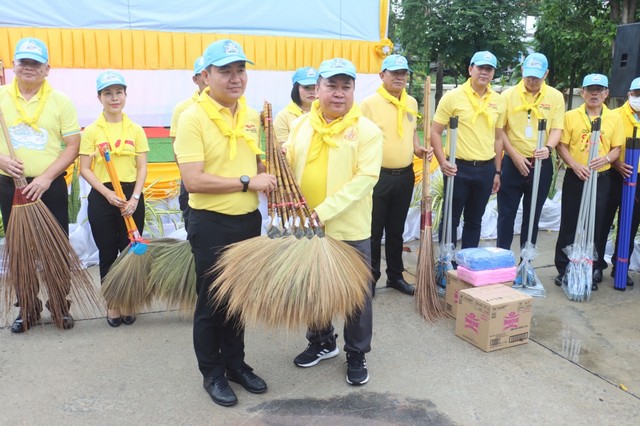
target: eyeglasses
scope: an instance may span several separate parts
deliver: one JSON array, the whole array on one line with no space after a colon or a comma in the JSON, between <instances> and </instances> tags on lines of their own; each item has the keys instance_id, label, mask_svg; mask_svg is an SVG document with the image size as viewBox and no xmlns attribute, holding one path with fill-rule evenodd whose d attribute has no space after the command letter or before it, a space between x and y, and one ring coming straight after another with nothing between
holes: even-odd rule
<instances>
[{"instance_id":1,"label":"eyeglasses","mask_svg":"<svg viewBox=\"0 0 640 426\"><path fill-rule=\"evenodd\" d=\"M602 86L596 85L592 85L590 86L584 87L584 91L585 90L590 93L601 93L609 89L606 89L608 88Z\"/></svg>"}]
</instances>

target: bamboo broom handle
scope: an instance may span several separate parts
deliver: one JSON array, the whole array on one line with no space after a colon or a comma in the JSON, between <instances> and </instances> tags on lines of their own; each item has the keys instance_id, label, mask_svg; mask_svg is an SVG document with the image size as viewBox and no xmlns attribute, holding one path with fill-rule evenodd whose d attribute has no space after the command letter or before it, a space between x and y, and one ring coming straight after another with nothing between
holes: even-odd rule
<instances>
[{"instance_id":1,"label":"bamboo broom handle","mask_svg":"<svg viewBox=\"0 0 640 426\"><path fill-rule=\"evenodd\" d=\"M283 226L288 223L288 215L287 215L284 197L282 180L277 160L274 155L273 162L273 168L277 181L277 187L274 191L277 202L277 209L283 222ZM267 137L272 139L272 144L273 148L272 153L276 154L276 150L272 131L272 111L271 104L267 103L266 104L267 115L266 120L269 124L269 133L266 134Z\"/></svg>"},{"instance_id":2,"label":"bamboo broom handle","mask_svg":"<svg viewBox=\"0 0 640 426\"><path fill-rule=\"evenodd\" d=\"M430 183L430 164L427 159L427 153L423 153L422 159L423 159L422 177L423 181L422 193L421 220L421 230L424 230L426 226L430 229L432 225ZM430 105L431 83L430 76L427 76L425 81L424 96L425 102L423 122L423 145L426 149L431 145L430 128Z\"/></svg>"},{"instance_id":3,"label":"bamboo broom handle","mask_svg":"<svg viewBox=\"0 0 640 426\"><path fill-rule=\"evenodd\" d=\"M108 143L103 143L98 145L98 148L105 163L106 169L114 189L114 191L119 198L126 201L126 197L124 194L114 166L110 158L109 147ZM130 238L133 241L141 238L138 230L132 216L125 216L124 219Z\"/></svg>"},{"instance_id":4,"label":"bamboo broom handle","mask_svg":"<svg viewBox=\"0 0 640 426\"><path fill-rule=\"evenodd\" d=\"M9 153L11 159L16 161L17 159L10 137L4 115L2 109L0 109L0 122L5 140ZM14 178L15 186L19 188L24 188L27 184L26 177L25 179L24 175L19 178Z\"/></svg>"}]
</instances>

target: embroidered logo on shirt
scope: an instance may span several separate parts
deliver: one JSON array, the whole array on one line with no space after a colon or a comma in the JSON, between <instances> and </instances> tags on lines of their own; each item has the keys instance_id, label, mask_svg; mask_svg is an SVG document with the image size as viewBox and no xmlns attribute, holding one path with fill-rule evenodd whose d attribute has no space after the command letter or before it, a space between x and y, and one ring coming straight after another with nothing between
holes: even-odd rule
<instances>
[{"instance_id":1,"label":"embroidered logo on shirt","mask_svg":"<svg viewBox=\"0 0 640 426\"><path fill-rule=\"evenodd\" d=\"M19 148L30 149L40 151L44 151L48 140L48 134L46 130L41 128L39 132L24 123L19 124L9 128L9 133L14 149L21 149Z\"/></svg>"},{"instance_id":2,"label":"embroidered logo on shirt","mask_svg":"<svg viewBox=\"0 0 640 426\"><path fill-rule=\"evenodd\" d=\"M357 140L358 139L358 135L357 128L356 128L352 126L345 130L344 136L344 140L352 142Z\"/></svg>"}]
</instances>

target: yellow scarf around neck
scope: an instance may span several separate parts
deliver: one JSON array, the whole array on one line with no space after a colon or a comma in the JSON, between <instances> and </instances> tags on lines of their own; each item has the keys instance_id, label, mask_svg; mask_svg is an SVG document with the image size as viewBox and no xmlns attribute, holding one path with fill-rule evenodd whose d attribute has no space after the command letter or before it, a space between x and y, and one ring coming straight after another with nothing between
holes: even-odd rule
<instances>
[{"instance_id":1,"label":"yellow scarf around neck","mask_svg":"<svg viewBox=\"0 0 640 426\"><path fill-rule=\"evenodd\" d=\"M385 86L381 86L377 89L377 93L381 95L384 99L392 103L396 107L397 111L397 124L398 132L401 139L403 135L403 116L405 112L413 115L417 118L421 117L418 112L407 107L407 96L406 89L403 89L401 93L400 99L390 94L384 87Z\"/></svg>"},{"instance_id":2,"label":"yellow scarf around neck","mask_svg":"<svg viewBox=\"0 0 640 426\"><path fill-rule=\"evenodd\" d=\"M532 103L528 102L525 95L526 89L522 80L517 84L516 89L519 93L522 104L515 109L515 112L524 111L533 111L535 116L539 120L544 118L544 117L538 108L542 101L545 97L547 92L547 86L545 82L543 82L539 92Z\"/></svg>"},{"instance_id":3,"label":"yellow scarf around neck","mask_svg":"<svg viewBox=\"0 0 640 426\"><path fill-rule=\"evenodd\" d=\"M225 136L229 138L230 154L230 159L234 160L237 154L237 139L242 137L251 151L257 155L265 154L259 148L254 140L245 131L245 126L247 118L247 112L248 110L245 97L241 96L238 100L236 124L234 128L226 121L214 103L209 95L210 90L207 86L200 95L197 102L207 115Z\"/></svg>"},{"instance_id":4,"label":"yellow scarf around neck","mask_svg":"<svg viewBox=\"0 0 640 426\"><path fill-rule=\"evenodd\" d=\"M19 100L20 94L17 79L14 78L11 88L7 91L12 99L19 116L13 124L13 126L24 123L37 131L41 130L36 126L49 97L52 91L52 89L47 80L45 80L36 95L38 98L38 106L34 116L29 117L26 111Z\"/></svg>"},{"instance_id":5,"label":"yellow scarf around neck","mask_svg":"<svg viewBox=\"0 0 640 426\"><path fill-rule=\"evenodd\" d=\"M474 91L471 85L471 79L469 78L461 87L464 92L469 100L474 110L474 115L472 119L472 124L476 124L475 123L477 119L481 114L485 116L489 127L492 128L493 126L493 121L488 111L488 107L491 90L491 84L488 85L486 94L481 105L478 100Z\"/></svg>"},{"instance_id":6,"label":"yellow scarf around neck","mask_svg":"<svg viewBox=\"0 0 640 426\"><path fill-rule=\"evenodd\" d=\"M316 159L320 153L323 143L333 148L337 147L334 137L355 124L361 116L361 112L355 101L350 110L343 116L334 120L328 124L323 117L319 101L315 100L312 104L309 115L310 122L314 130L313 138L309 150L307 158L307 163Z\"/></svg>"}]
</instances>

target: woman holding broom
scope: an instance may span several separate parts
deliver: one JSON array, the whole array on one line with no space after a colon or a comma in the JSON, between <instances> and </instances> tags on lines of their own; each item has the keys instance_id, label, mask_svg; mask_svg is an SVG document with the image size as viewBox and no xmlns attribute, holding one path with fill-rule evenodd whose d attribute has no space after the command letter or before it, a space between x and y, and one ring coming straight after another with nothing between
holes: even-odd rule
<instances>
[{"instance_id":1,"label":"woman holding broom","mask_svg":"<svg viewBox=\"0 0 640 426\"><path fill-rule=\"evenodd\" d=\"M82 137L80 149L80 174L92 187L88 197L88 217L94 239L99 251L100 276L103 281L117 257L130 243L124 217L132 216L138 229L142 234L145 213L142 189L146 179L148 142L142 127L132 122L123 112L126 102L126 84L122 75L113 71L105 71L97 77L97 96L103 107L103 111L95 122L86 127ZM98 144L109 143L109 149L123 192L127 199L123 200L117 196L103 160L98 152ZM121 312L117 306L108 306L107 323L114 328L123 323L130 326L136 319L135 312Z\"/></svg>"}]
</instances>

